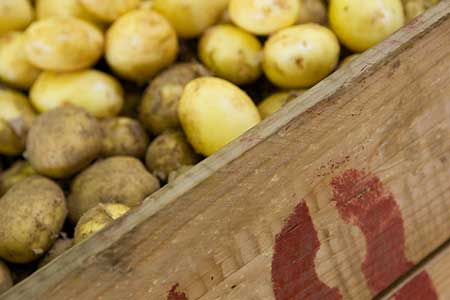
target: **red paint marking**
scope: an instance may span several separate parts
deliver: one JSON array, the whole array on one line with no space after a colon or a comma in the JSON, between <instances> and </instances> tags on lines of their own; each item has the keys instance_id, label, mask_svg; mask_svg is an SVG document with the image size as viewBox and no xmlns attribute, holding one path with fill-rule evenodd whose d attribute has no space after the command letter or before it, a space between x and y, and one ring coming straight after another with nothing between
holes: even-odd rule
<instances>
[{"instance_id":1,"label":"red paint marking","mask_svg":"<svg viewBox=\"0 0 450 300\"><path fill-rule=\"evenodd\" d=\"M175 284L171 289L169 292L167 300L188 300L187 295L186 297L185 293L177 291L179 284Z\"/></svg>"},{"instance_id":2,"label":"red paint marking","mask_svg":"<svg viewBox=\"0 0 450 300\"><path fill-rule=\"evenodd\" d=\"M314 260L320 247L320 243L306 203L301 202L296 208L294 213L290 216L287 223L282 230L276 237L274 248L274 254L272 262L272 274L273 288L276 300L339 300L343 297L336 288L331 288L326 285L319 279L315 269Z\"/></svg>"},{"instance_id":3,"label":"red paint marking","mask_svg":"<svg viewBox=\"0 0 450 300\"><path fill-rule=\"evenodd\" d=\"M392 194L384 189L382 182L378 177L359 170L349 170L332 180L333 200L342 218L348 223L359 227L365 236L367 252L365 260L362 265L362 270L373 293L377 294L386 288L403 274L414 266L413 262L408 261L405 255L405 238L403 221L400 210ZM424 282L427 289L434 290L431 280Z\"/></svg>"},{"instance_id":4,"label":"red paint marking","mask_svg":"<svg viewBox=\"0 0 450 300\"><path fill-rule=\"evenodd\" d=\"M435 290L431 279L429 275L425 272L421 272L410 281L397 292L394 296L394 300L438 300L438 296Z\"/></svg>"}]
</instances>

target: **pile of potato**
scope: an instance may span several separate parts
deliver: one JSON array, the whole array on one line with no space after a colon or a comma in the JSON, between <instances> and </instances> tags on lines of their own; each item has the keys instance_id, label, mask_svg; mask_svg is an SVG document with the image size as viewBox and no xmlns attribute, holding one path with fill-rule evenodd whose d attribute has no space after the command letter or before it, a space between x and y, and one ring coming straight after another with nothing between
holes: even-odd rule
<instances>
[{"instance_id":1,"label":"pile of potato","mask_svg":"<svg viewBox=\"0 0 450 300\"><path fill-rule=\"evenodd\" d=\"M0 0L0 260L0 293L82 240L117 219L164 185L186 172L204 157L211 155L333 72L338 66L349 62L438 1L431 0L159 0Z\"/></svg>"}]
</instances>

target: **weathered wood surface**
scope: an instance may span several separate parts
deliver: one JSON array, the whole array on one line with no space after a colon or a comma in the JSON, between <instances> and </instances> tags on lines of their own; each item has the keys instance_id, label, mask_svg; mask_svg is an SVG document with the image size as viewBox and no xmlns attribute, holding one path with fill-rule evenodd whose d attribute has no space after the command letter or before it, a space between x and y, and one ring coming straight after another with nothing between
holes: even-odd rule
<instances>
[{"instance_id":1,"label":"weathered wood surface","mask_svg":"<svg viewBox=\"0 0 450 300\"><path fill-rule=\"evenodd\" d=\"M70 251L5 294L1 300L57 299L110 300L142 299L181 300L244 299L252 300L371 299L443 243L450 237L450 1L443 2L348 66L338 71L272 117L196 167L186 175L149 198L139 209Z\"/></svg>"}]
</instances>

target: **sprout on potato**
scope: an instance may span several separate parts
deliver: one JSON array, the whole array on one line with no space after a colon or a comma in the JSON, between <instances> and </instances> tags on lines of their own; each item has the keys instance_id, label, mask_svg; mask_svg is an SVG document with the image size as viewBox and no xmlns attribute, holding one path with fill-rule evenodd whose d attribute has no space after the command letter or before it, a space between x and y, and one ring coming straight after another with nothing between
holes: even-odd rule
<instances>
[{"instance_id":1,"label":"sprout on potato","mask_svg":"<svg viewBox=\"0 0 450 300\"><path fill-rule=\"evenodd\" d=\"M261 62L262 60L262 45L256 37L237 27L230 25L217 25L207 30L200 40L199 45L199 56L203 63L218 76L239 85L247 84L253 82L259 78L262 72Z\"/></svg>"},{"instance_id":2,"label":"sprout on potato","mask_svg":"<svg viewBox=\"0 0 450 300\"><path fill-rule=\"evenodd\" d=\"M196 78L209 75L209 73L202 65L195 63L180 63L172 66L155 77L145 92L139 110L139 117L141 122L148 130L154 134L159 134L168 129L180 128L177 112L178 103L186 84Z\"/></svg>"},{"instance_id":3,"label":"sprout on potato","mask_svg":"<svg viewBox=\"0 0 450 300\"><path fill-rule=\"evenodd\" d=\"M8 31L21 30L27 27L32 21L34 17L34 12L32 6L28 0L2 0L0 3L0 36Z\"/></svg>"},{"instance_id":4,"label":"sprout on potato","mask_svg":"<svg viewBox=\"0 0 450 300\"><path fill-rule=\"evenodd\" d=\"M93 116L81 108L70 105L66 105L44 113L39 116L35 121L28 136L27 143L27 150L26 155L33 168L39 173L54 178L66 178L80 171L98 156L101 150L102 144L102 133L100 124Z\"/></svg>"},{"instance_id":5,"label":"sprout on potato","mask_svg":"<svg viewBox=\"0 0 450 300\"><path fill-rule=\"evenodd\" d=\"M338 63L340 50L339 42L333 32L327 28L313 23L294 26L281 30L269 38L264 47L263 69L269 80L278 87L290 89L305 88L313 86L332 72Z\"/></svg>"},{"instance_id":6,"label":"sprout on potato","mask_svg":"<svg viewBox=\"0 0 450 300\"><path fill-rule=\"evenodd\" d=\"M32 176L14 185L0 200L0 247L0 257L7 261L15 263L28 263L36 260L48 251L56 239L63 226L67 211L63 192L57 184L41 176Z\"/></svg>"},{"instance_id":7,"label":"sprout on potato","mask_svg":"<svg viewBox=\"0 0 450 300\"><path fill-rule=\"evenodd\" d=\"M82 172L72 181L71 191L67 202L69 210L69 217L73 223L77 223L79 219L85 212L101 203L120 203L132 207L140 205L145 198L160 188L159 182L153 175L148 172L143 164L137 159L133 157L117 156L98 161Z\"/></svg>"}]
</instances>

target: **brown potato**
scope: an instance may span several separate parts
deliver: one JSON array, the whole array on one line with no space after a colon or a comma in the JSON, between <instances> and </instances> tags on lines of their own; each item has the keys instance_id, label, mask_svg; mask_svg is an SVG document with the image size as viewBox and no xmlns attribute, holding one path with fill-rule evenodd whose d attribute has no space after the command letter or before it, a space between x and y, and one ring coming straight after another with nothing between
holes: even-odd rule
<instances>
[{"instance_id":1,"label":"brown potato","mask_svg":"<svg viewBox=\"0 0 450 300\"><path fill-rule=\"evenodd\" d=\"M0 262L0 295L7 291L7 290L13 286L13 283L11 273L8 267L1 261Z\"/></svg>"},{"instance_id":2,"label":"brown potato","mask_svg":"<svg viewBox=\"0 0 450 300\"><path fill-rule=\"evenodd\" d=\"M27 148L26 155L33 168L39 173L54 178L66 178L76 173L84 168L99 155L102 147L102 133L100 123L90 114L81 108L70 105L66 105L44 113L37 118L30 131L27 141Z\"/></svg>"},{"instance_id":3,"label":"brown potato","mask_svg":"<svg viewBox=\"0 0 450 300\"><path fill-rule=\"evenodd\" d=\"M23 160L18 160L8 169L0 174L0 197L6 193L12 186L21 181L29 177L37 174L28 162Z\"/></svg>"},{"instance_id":4,"label":"brown potato","mask_svg":"<svg viewBox=\"0 0 450 300\"><path fill-rule=\"evenodd\" d=\"M139 110L139 118L143 125L151 132L156 135L161 133L165 130L170 129L179 128L180 124L178 119L177 110L178 103L184 88L190 81L199 77L207 76L211 73L200 64L194 63L180 63L172 66L155 77L145 92Z\"/></svg>"},{"instance_id":5,"label":"brown potato","mask_svg":"<svg viewBox=\"0 0 450 300\"><path fill-rule=\"evenodd\" d=\"M70 219L73 223L77 223L80 217L87 211L100 203L120 203L132 207L138 206L148 196L157 190L160 186L158 180L146 170L144 165L137 158L122 156L117 156L98 161L78 175L72 183L71 190L67 203L69 208L69 215Z\"/></svg>"},{"instance_id":6,"label":"brown potato","mask_svg":"<svg viewBox=\"0 0 450 300\"><path fill-rule=\"evenodd\" d=\"M43 267L59 256L61 255L72 247L74 243L73 239L64 238L60 238L55 241L55 242L52 247L47 253L40 261L38 267L41 268Z\"/></svg>"},{"instance_id":7,"label":"brown potato","mask_svg":"<svg viewBox=\"0 0 450 300\"><path fill-rule=\"evenodd\" d=\"M124 155L122 156L131 156L139 158L144 157L149 141L147 134L138 121L130 118L122 117L117 117L115 118L110 118L103 120L101 124L102 126L104 136L103 141L103 146L101 155L105 157Z\"/></svg>"},{"instance_id":8,"label":"brown potato","mask_svg":"<svg viewBox=\"0 0 450 300\"><path fill-rule=\"evenodd\" d=\"M0 200L0 247L0 257L10 262L17 263L28 263L36 260L49 250L61 231L67 212L64 195L60 187L52 181L41 176L32 176L14 185Z\"/></svg>"},{"instance_id":9,"label":"brown potato","mask_svg":"<svg viewBox=\"0 0 450 300\"><path fill-rule=\"evenodd\" d=\"M166 182L170 172L175 171L184 165L193 165L199 161L200 157L196 154L187 141L182 131L174 131L170 130L170 131L165 132L156 138L150 145L147 151L146 158L146 164L148 169L156 176Z\"/></svg>"}]
</instances>

